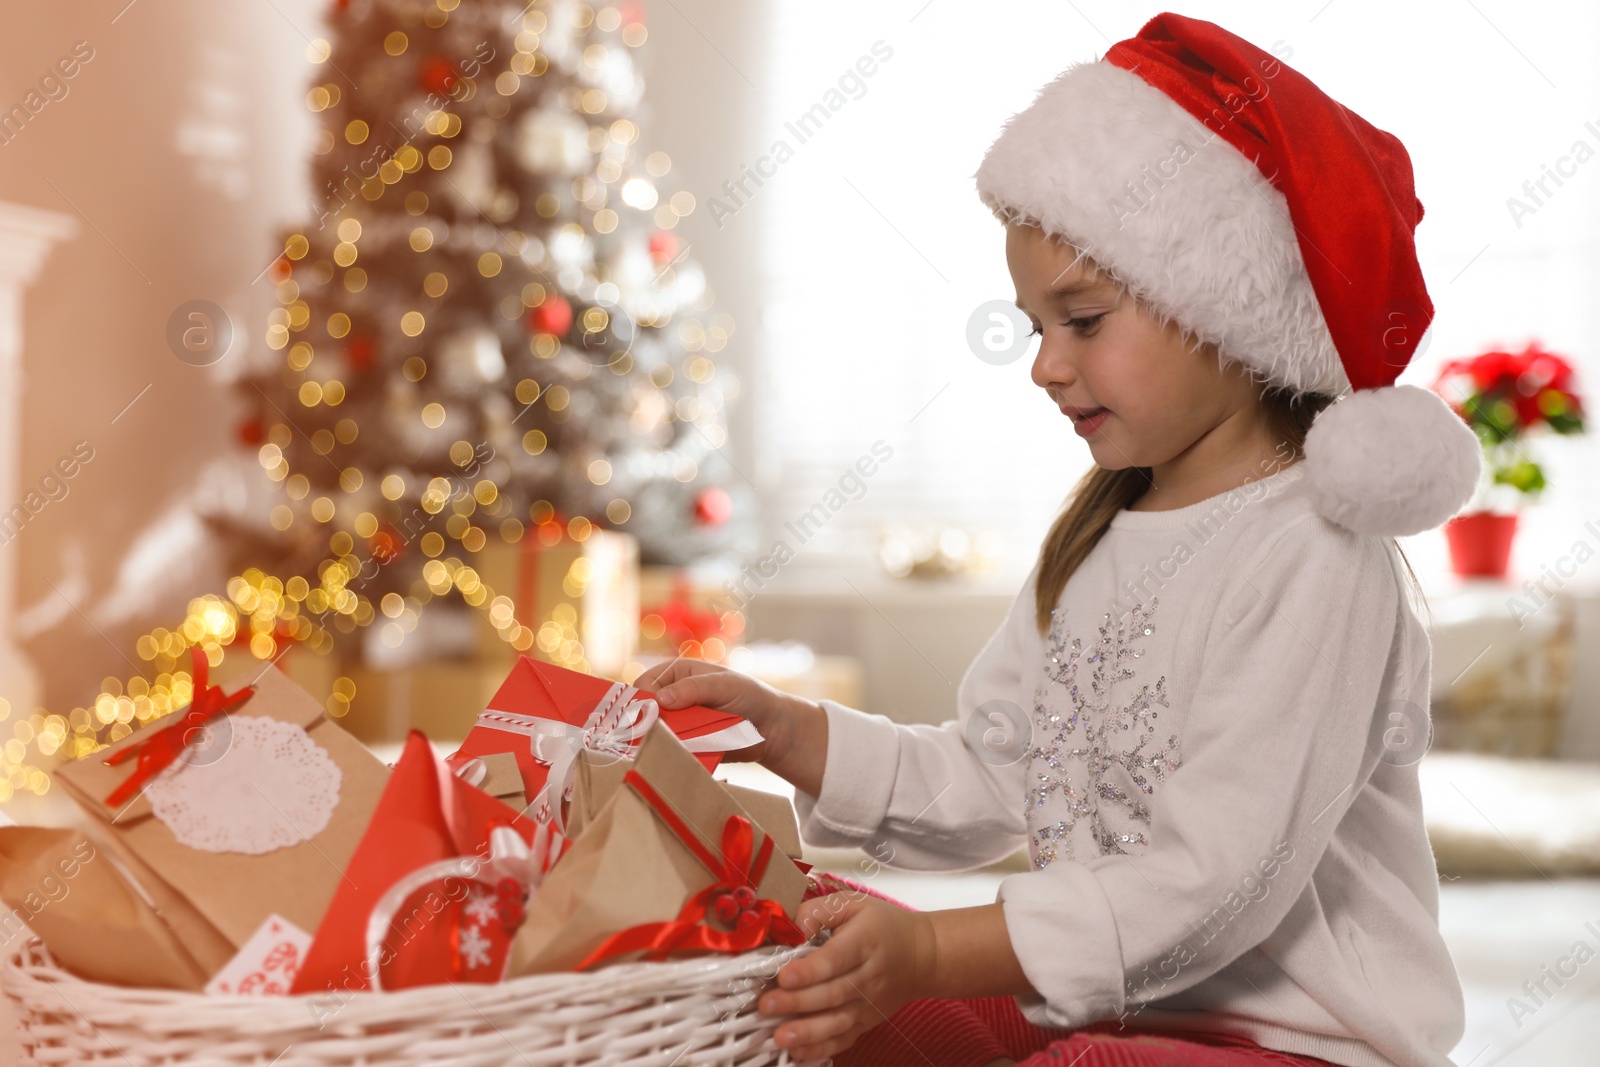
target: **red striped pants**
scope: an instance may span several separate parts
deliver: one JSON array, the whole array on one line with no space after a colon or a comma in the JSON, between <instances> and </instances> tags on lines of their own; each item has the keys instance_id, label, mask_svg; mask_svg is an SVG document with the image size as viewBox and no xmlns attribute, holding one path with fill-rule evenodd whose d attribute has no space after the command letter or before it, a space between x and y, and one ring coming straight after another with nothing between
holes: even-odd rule
<instances>
[{"instance_id":1,"label":"red striped pants","mask_svg":"<svg viewBox=\"0 0 1600 1067\"><path fill-rule=\"evenodd\" d=\"M1111 1020L1071 1030L1039 1028L1026 1020L1011 996L959 1000L925 999L913 1001L861 1036L851 1047L833 1058L834 1067L984 1067L996 1059L1013 1059L1022 1067L1243 1067L1264 1065L1330 1067L1327 1061L1265 1049L1241 1037L1136 1030ZM858 882L830 874L815 873L806 899L828 893L857 891L906 906Z\"/></svg>"}]
</instances>

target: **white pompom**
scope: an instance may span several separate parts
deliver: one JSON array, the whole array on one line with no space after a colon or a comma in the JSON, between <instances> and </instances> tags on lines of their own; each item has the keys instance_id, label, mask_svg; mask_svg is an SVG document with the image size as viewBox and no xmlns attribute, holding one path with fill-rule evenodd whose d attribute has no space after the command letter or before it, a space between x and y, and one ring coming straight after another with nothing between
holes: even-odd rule
<instances>
[{"instance_id":1,"label":"white pompom","mask_svg":"<svg viewBox=\"0 0 1600 1067\"><path fill-rule=\"evenodd\" d=\"M1475 434L1436 394L1412 385L1357 390L1324 410L1312 425L1305 443L1306 487L1319 514L1363 536L1405 536L1438 526L1461 510L1478 487L1482 463L1481 450Z\"/></svg>"}]
</instances>

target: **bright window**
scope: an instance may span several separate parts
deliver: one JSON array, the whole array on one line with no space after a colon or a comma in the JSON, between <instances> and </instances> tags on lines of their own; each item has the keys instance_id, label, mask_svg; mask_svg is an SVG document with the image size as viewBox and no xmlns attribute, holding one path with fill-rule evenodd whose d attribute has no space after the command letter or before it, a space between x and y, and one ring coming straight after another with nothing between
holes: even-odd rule
<instances>
[{"instance_id":1,"label":"bright window","mask_svg":"<svg viewBox=\"0 0 1600 1067\"><path fill-rule=\"evenodd\" d=\"M750 169L765 175L740 210L757 211L762 229L764 310L754 411L768 536L802 548L790 524L814 509L878 440L894 452L824 524L808 524L801 558L822 564L869 559L882 524L909 521L995 528L1006 538L1006 570L1021 578L1060 502L1089 462L1087 451L1042 392L1028 381L1029 358L999 368L982 363L965 347L966 320L978 303L1015 296L1003 257L1003 231L977 199L971 177L1003 122L1067 65L1101 56L1110 42L1133 34L1152 10L1149 4L1014 4L986 7L938 1L889 13L870 5L818 0L774 6L770 58L760 83L768 101L760 140L774 149ZM1404 380L1427 385L1439 360L1535 336L1578 359L1590 396L1600 405L1600 14L1596 6L1475 0L1441 17L1434 7L1333 0L1322 8L1204 1L1186 8L1269 49L1278 41L1293 50L1288 61L1348 106L1408 144L1426 214L1417 234L1437 313L1431 344ZM1554 487L1529 523L1518 557L1533 572L1543 554L1569 546L1585 504L1600 493L1600 437L1548 442L1542 450ZM1570 174L1517 221L1506 201L1558 165ZM1408 547L1420 568L1443 566L1442 540L1435 533Z\"/></svg>"}]
</instances>

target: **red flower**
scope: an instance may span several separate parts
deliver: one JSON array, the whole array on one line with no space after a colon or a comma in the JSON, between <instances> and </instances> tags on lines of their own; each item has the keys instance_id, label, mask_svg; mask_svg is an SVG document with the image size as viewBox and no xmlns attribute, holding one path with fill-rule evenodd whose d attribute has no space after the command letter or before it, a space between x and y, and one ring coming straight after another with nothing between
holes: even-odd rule
<instances>
[{"instance_id":1,"label":"red flower","mask_svg":"<svg viewBox=\"0 0 1600 1067\"><path fill-rule=\"evenodd\" d=\"M1546 350L1535 340L1520 352L1489 350L1470 358L1447 362L1441 370L1434 387L1468 423L1490 415L1488 408L1510 416L1497 421L1516 423L1511 429L1518 433L1560 419L1581 419L1582 403L1573 386L1574 371L1568 359Z\"/></svg>"}]
</instances>

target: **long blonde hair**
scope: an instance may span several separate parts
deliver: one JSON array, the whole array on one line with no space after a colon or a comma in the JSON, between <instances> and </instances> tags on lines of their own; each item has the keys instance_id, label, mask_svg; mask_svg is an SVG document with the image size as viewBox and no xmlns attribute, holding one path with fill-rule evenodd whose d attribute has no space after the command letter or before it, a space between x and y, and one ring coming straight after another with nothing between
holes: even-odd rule
<instances>
[{"instance_id":1,"label":"long blonde hair","mask_svg":"<svg viewBox=\"0 0 1600 1067\"><path fill-rule=\"evenodd\" d=\"M1093 466L1077 483L1041 548L1035 598L1037 628L1042 635L1048 630L1053 612L1068 581L1102 537L1116 514L1137 500L1151 483L1149 468L1132 467L1113 470ZM1275 442L1280 442L1279 455L1285 446L1296 460L1303 458L1305 438L1315 417L1334 400L1323 394L1292 394L1287 390L1268 387L1261 394L1268 435ZM1420 586L1403 552L1399 551L1413 589L1420 595Z\"/></svg>"}]
</instances>

